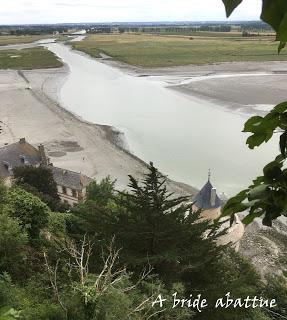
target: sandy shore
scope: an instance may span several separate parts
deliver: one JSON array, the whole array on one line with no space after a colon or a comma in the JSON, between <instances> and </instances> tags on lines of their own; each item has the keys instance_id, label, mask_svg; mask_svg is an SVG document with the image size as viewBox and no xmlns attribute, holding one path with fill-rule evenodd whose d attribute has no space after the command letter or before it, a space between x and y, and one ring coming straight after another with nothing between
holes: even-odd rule
<instances>
[{"instance_id":1,"label":"sandy shore","mask_svg":"<svg viewBox=\"0 0 287 320\"><path fill-rule=\"evenodd\" d=\"M260 62L231 62L214 64L198 65L192 65L149 69L132 66L114 60L110 57L103 55L102 58L97 60L120 69L129 74L139 77L146 77L152 80L164 82L167 87L180 93L191 97L197 96L200 98L207 99L232 111L240 112L249 115L256 114L263 115L271 106L281 102L287 100L286 84L287 80L287 62L282 61Z\"/></svg>"},{"instance_id":2,"label":"sandy shore","mask_svg":"<svg viewBox=\"0 0 287 320\"><path fill-rule=\"evenodd\" d=\"M0 71L0 97L1 101L0 114L3 131L0 137L0 147L7 143L12 143L24 136L33 145L44 144L54 165L83 173L100 180L108 175L117 180L117 187L123 189L127 187L129 174L139 178L146 172L147 167L144 162L122 148L121 140L116 130L108 126L102 126L88 123L62 108L57 101L59 90L68 73L68 69L66 67L59 69L24 71L22 75L14 71ZM178 194L192 194L196 189L184 184L169 181L169 189Z\"/></svg>"}]
</instances>

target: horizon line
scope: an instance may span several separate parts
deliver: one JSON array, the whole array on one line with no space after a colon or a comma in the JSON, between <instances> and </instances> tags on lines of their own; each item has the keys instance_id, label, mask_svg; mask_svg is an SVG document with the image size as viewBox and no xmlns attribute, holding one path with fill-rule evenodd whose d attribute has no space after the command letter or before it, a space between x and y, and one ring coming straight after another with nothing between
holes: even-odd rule
<instances>
[{"instance_id":1,"label":"horizon line","mask_svg":"<svg viewBox=\"0 0 287 320\"><path fill-rule=\"evenodd\" d=\"M229 23L233 23L254 22L258 22L265 23L261 20L259 19L251 20L253 19L246 20L242 19L244 20L167 20L145 21L112 21L90 22L59 22L37 23L18 23L0 24L0 27L11 26L29 26L50 25L72 25L105 24L153 24L151 23L157 24L170 23L168 24L177 23Z\"/></svg>"}]
</instances>

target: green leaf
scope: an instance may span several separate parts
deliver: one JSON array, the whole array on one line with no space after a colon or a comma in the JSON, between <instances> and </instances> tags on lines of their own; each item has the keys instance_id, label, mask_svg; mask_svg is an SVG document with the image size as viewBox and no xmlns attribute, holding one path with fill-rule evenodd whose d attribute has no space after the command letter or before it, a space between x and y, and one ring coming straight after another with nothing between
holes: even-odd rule
<instances>
[{"instance_id":1,"label":"green leaf","mask_svg":"<svg viewBox=\"0 0 287 320\"><path fill-rule=\"evenodd\" d=\"M248 187L250 188L254 188L252 187L257 186L263 183L264 181L264 177L262 176L261 176L257 177L257 178L253 180L253 184L255 185Z\"/></svg>"},{"instance_id":2,"label":"green leaf","mask_svg":"<svg viewBox=\"0 0 287 320\"><path fill-rule=\"evenodd\" d=\"M239 202L227 208L226 206L222 212L223 213L222 217L225 216L233 214L242 212L248 209L251 206L247 203L243 203Z\"/></svg>"},{"instance_id":3,"label":"green leaf","mask_svg":"<svg viewBox=\"0 0 287 320\"><path fill-rule=\"evenodd\" d=\"M236 8L243 0L223 0L224 6L225 4L226 14L228 18Z\"/></svg>"},{"instance_id":4,"label":"green leaf","mask_svg":"<svg viewBox=\"0 0 287 320\"><path fill-rule=\"evenodd\" d=\"M283 42L281 41L278 47L278 53L279 55L281 51L285 48L286 44L286 42Z\"/></svg>"},{"instance_id":5,"label":"green leaf","mask_svg":"<svg viewBox=\"0 0 287 320\"><path fill-rule=\"evenodd\" d=\"M266 191L268 187L268 185L266 184L262 184L258 186L257 186L250 190L249 195L248 193L248 197L251 201L252 200L264 197L266 195Z\"/></svg>"},{"instance_id":6,"label":"green leaf","mask_svg":"<svg viewBox=\"0 0 287 320\"><path fill-rule=\"evenodd\" d=\"M287 40L287 9L285 13L285 14L281 22L278 33L277 39L281 41L282 42L286 42Z\"/></svg>"},{"instance_id":7,"label":"green leaf","mask_svg":"<svg viewBox=\"0 0 287 320\"><path fill-rule=\"evenodd\" d=\"M283 157L286 158L287 141L287 131L285 131L280 137L280 150Z\"/></svg>"},{"instance_id":8,"label":"green leaf","mask_svg":"<svg viewBox=\"0 0 287 320\"><path fill-rule=\"evenodd\" d=\"M236 212L244 211L246 208L245 204L243 209L241 206L242 204L243 203L241 202L248 198L247 197L248 189L242 191L234 197L230 198L225 205L222 210L222 214L221 217L227 216L233 213L238 213ZM238 210L240 211L235 211ZM244 210L241 210L242 209Z\"/></svg>"},{"instance_id":9,"label":"green leaf","mask_svg":"<svg viewBox=\"0 0 287 320\"><path fill-rule=\"evenodd\" d=\"M247 225L251 223L255 218L259 217L264 213L261 211L259 212L254 212L250 214L247 215L242 221L243 224Z\"/></svg>"},{"instance_id":10,"label":"green leaf","mask_svg":"<svg viewBox=\"0 0 287 320\"><path fill-rule=\"evenodd\" d=\"M279 122L278 127L285 131L287 130L287 112L283 112L285 113L280 114L280 119L279 117L280 124Z\"/></svg>"},{"instance_id":11,"label":"green leaf","mask_svg":"<svg viewBox=\"0 0 287 320\"><path fill-rule=\"evenodd\" d=\"M282 167L282 163L278 163L277 161L274 161L265 166L263 170L265 178L266 178L267 182L272 182L281 178L283 173L281 169Z\"/></svg>"},{"instance_id":12,"label":"green leaf","mask_svg":"<svg viewBox=\"0 0 287 320\"><path fill-rule=\"evenodd\" d=\"M273 131L269 131L271 132L267 132L265 136L265 142L267 142L271 139L273 135Z\"/></svg>"},{"instance_id":13,"label":"green leaf","mask_svg":"<svg viewBox=\"0 0 287 320\"><path fill-rule=\"evenodd\" d=\"M283 162L284 161L284 157L280 154L281 155L278 155L275 159L276 162Z\"/></svg>"},{"instance_id":14,"label":"green leaf","mask_svg":"<svg viewBox=\"0 0 287 320\"><path fill-rule=\"evenodd\" d=\"M280 125L280 116L278 112L273 109L270 113L269 113L263 118L259 116L251 117L245 124L243 132L248 132L255 133L247 139L247 143L250 149L252 149L257 146L261 145L263 142L267 142L272 138L274 130Z\"/></svg>"},{"instance_id":15,"label":"green leaf","mask_svg":"<svg viewBox=\"0 0 287 320\"><path fill-rule=\"evenodd\" d=\"M263 5L262 10L261 19L273 27L276 32L278 33L282 23L284 18L287 11L287 1L285 0L263 0ZM278 38L280 35L278 34Z\"/></svg>"},{"instance_id":16,"label":"green leaf","mask_svg":"<svg viewBox=\"0 0 287 320\"><path fill-rule=\"evenodd\" d=\"M284 113L287 109L287 101L286 101L284 102L283 102L274 107L274 109L270 112L275 111L279 113Z\"/></svg>"},{"instance_id":17,"label":"green leaf","mask_svg":"<svg viewBox=\"0 0 287 320\"><path fill-rule=\"evenodd\" d=\"M286 27L287 23L287 1L285 0L263 0L263 5L262 10L261 19L273 27L277 34L277 36L276 40L280 41L280 43L278 48L278 52L279 54L284 47L285 47L287 39L287 31Z\"/></svg>"},{"instance_id":18,"label":"green leaf","mask_svg":"<svg viewBox=\"0 0 287 320\"><path fill-rule=\"evenodd\" d=\"M261 125L262 125L263 117L257 116L253 116L245 123L243 132L253 132L253 133L259 130Z\"/></svg>"},{"instance_id":19,"label":"green leaf","mask_svg":"<svg viewBox=\"0 0 287 320\"><path fill-rule=\"evenodd\" d=\"M267 207L266 210L265 215L262 221L263 225L265 225L271 227L272 225L272 221L279 217L281 214L282 213L280 209L274 208L274 206L270 205L272 206Z\"/></svg>"},{"instance_id":20,"label":"green leaf","mask_svg":"<svg viewBox=\"0 0 287 320\"><path fill-rule=\"evenodd\" d=\"M261 133L259 134L255 134L251 136L247 139L246 143L250 149L254 149L256 146L260 146L264 141L265 143L266 138L266 134L265 133Z\"/></svg>"}]
</instances>

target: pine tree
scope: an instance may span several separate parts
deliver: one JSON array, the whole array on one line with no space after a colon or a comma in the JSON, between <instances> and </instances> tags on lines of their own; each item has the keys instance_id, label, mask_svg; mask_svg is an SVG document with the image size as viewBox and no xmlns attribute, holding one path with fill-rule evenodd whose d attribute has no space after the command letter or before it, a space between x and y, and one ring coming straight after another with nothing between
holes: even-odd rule
<instances>
[{"instance_id":1,"label":"pine tree","mask_svg":"<svg viewBox=\"0 0 287 320\"><path fill-rule=\"evenodd\" d=\"M166 179L151 163L149 167L149 171L141 182L129 175L131 192L122 194L119 203L120 211L114 225L114 233L116 238L117 246L122 248L122 256L126 262L133 271L139 270L148 264L152 265L155 271L159 274L167 281L171 281L179 277L179 272L187 268L203 268L205 264L211 263L216 260L221 251L221 247L216 246L215 241L219 235L210 229L210 225L207 221L203 221L199 219L200 212L194 213L191 212L191 204L188 197L177 197L168 191L166 185Z\"/></svg>"},{"instance_id":2,"label":"pine tree","mask_svg":"<svg viewBox=\"0 0 287 320\"><path fill-rule=\"evenodd\" d=\"M40 192L51 197L56 200L59 200L59 197L57 193L57 185L54 180L52 171L49 167L45 167L41 166L39 167L26 166L14 168L13 172L16 184L20 185L28 185L35 188Z\"/></svg>"}]
</instances>

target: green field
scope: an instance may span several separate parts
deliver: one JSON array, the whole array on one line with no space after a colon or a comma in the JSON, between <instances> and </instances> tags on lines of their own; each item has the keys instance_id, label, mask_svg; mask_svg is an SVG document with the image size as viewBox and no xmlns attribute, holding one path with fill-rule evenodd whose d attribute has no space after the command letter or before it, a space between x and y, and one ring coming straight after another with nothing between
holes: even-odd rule
<instances>
[{"instance_id":1,"label":"green field","mask_svg":"<svg viewBox=\"0 0 287 320\"><path fill-rule=\"evenodd\" d=\"M61 67L63 65L61 61L51 52L47 50L42 47L33 48L18 50L0 50L0 69L9 69L24 70Z\"/></svg>"},{"instance_id":2,"label":"green field","mask_svg":"<svg viewBox=\"0 0 287 320\"><path fill-rule=\"evenodd\" d=\"M53 37L50 35L29 35L25 36L0 36L0 46L15 44L30 43L43 39Z\"/></svg>"},{"instance_id":3,"label":"green field","mask_svg":"<svg viewBox=\"0 0 287 320\"><path fill-rule=\"evenodd\" d=\"M274 61L287 60L287 55L286 51L279 55L277 53L277 49L278 43L275 42L273 37L259 37L253 38L233 37L201 37L179 36L164 36L136 34L113 34L109 35L91 35L81 42L72 43L73 48L84 52L94 57L99 57L99 53L104 53L118 60L132 65L146 67L156 67L173 66L193 64L202 64L224 62L247 61Z\"/></svg>"}]
</instances>

